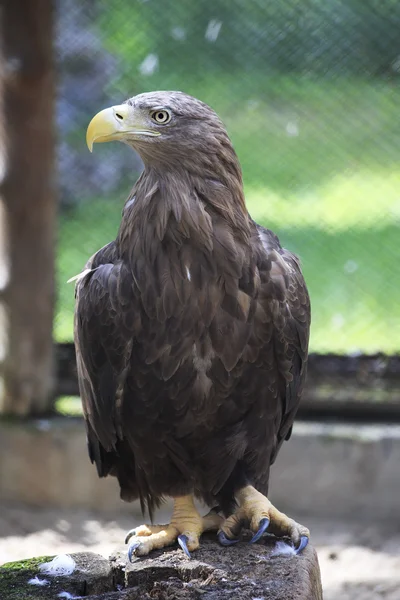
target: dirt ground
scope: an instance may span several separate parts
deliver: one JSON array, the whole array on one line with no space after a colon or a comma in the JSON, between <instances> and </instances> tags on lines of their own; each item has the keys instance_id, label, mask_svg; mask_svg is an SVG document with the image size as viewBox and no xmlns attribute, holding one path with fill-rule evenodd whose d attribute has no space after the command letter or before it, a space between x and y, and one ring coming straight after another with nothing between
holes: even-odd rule
<instances>
[{"instance_id":1,"label":"dirt ground","mask_svg":"<svg viewBox=\"0 0 400 600\"><path fill-rule=\"evenodd\" d=\"M311 528L313 546L317 549L320 563L325 600L400 600L400 522L393 525L357 522L347 523L315 519L304 516L302 522ZM0 564L10 561L34 556L90 550L108 557L116 547L120 547L126 531L138 523L125 516L99 514L83 511L36 509L20 506L2 504L0 508ZM165 514L156 520L165 521Z\"/></svg>"}]
</instances>

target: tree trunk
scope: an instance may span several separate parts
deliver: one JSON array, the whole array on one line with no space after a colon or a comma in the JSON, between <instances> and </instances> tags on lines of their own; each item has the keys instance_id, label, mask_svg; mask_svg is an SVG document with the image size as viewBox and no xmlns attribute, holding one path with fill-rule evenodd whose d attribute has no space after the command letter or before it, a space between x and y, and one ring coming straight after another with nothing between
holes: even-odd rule
<instances>
[{"instance_id":1,"label":"tree trunk","mask_svg":"<svg viewBox=\"0 0 400 600\"><path fill-rule=\"evenodd\" d=\"M2 48L1 81L3 104L1 108L0 203L0 413L18 415L43 414L51 408L53 382L52 355L52 330L54 295L54 239L56 210L53 175L54 138L53 134L54 78L52 45L53 25L53 0L3 0L0 5L0 21Z\"/></svg>"}]
</instances>

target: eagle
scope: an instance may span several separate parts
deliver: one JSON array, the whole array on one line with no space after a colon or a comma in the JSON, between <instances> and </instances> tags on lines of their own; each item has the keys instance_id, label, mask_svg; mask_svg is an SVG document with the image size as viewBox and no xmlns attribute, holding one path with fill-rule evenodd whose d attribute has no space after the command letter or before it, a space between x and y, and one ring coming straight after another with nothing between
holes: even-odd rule
<instances>
[{"instance_id":1,"label":"eagle","mask_svg":"<svg viewBox=\"0 0 400 600\"><path fill-rule=\"evenodd\" d=\"M201 533L214 530L221 545L237 543L242 527L253 531L252 544L266 532L287 539L297 553L308 544L309 530L278 510L267 498L270 469L284 440L289 439L306 375L310 319L310 300L297 256L281 247L277 235L254 222L246 209L240 163L222 121L207 104L182 92L160 91L136 95L122 104L100 111L89 123L86 140L90 151L94 144L118 140L132 147L141 157L144 167L125 204L117 237L93 255L76 281L75 339L78 377L85 421L89 455L100 477L116 476L123 501L140 500L143 514L147 509L151 523L131 529L126 538L130 560L178 542L187 555L199 547ZM153 512L167 497L175 501L170 524L153 525ZM194 500L201 500L210 510L203 517Z\"/></svg>"}]
</instances>

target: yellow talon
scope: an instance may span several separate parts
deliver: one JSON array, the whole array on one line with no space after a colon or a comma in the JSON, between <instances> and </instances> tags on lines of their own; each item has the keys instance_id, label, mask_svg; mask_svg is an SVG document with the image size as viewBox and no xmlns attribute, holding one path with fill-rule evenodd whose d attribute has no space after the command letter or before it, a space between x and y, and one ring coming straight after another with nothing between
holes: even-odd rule
<instances>
[{"instance_id":1,"label":"yellow talon","mask_svg":"<svg viewBox=\"0 0 400 600\"><path fill-rule=\"evenodd\" d=\"M129 532L125 541L127 542L133 537L128 553L130 559L133 555L142 556L149 554L152 550L159 549L169 546L175 543L179 538L183 537L184 541L180 540L180 544L187 553L196 549L199 547L199 538L204 531L214 530L218 530L223 520L221 516L212 511L203 517L199 513L195 507L193 497L190 495L174 499L174 509L170 524L164 525L142 525Z\"/></svg>"},{"instance_id":2,"label":"yellow talon","mask_svg":"<svg viewBox=\"0 0 400 600\"><path fill-rule=\"evenodd\" d=\"M256 541L260 528L260 524L266 524L262 529L268 529L268 532L280 537L290 537L295 547L299 546L302 537L309 538L310 533L308 529L295 521L274 507L267 497L262 494L253 487L249 485L238 491L236 495L238 506L237 510L228 518L224 522L221 529L229 539L237 537L243 524L248 525L252 531L256 534L252 541ZM265 521L268 520L268 527Z\"/></svg>"}]
</instances>

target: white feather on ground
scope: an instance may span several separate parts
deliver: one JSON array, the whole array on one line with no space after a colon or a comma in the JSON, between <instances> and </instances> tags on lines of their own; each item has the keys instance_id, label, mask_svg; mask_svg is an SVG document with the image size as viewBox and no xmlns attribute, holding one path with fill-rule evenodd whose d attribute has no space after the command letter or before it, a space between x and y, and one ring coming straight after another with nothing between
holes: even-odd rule
<instances>
[{"instance_id":1,"label":"white feather on ground","mask_svg":"<svg viewBox=\"0 0 400 600\"><path fill-rule=\"evenodd\" d=\"M283 541L277 541L274 549L270 555L270 557L283 556L294 556L296 555L296 551L293 546L292 546L288 544Z\"/></svg>"},{"instance_id":2,"label":"white feather on ground","mask_svg":"<svg viewBox=\"0 0 400 600\"><path fill-rule=\"evenodd\" d=\"M80 596L75 596L66 591L62 591L64 592L60 592L57 597L60 598L64 598L68 600L75 600L81 598Z\"/></svg>"},{"instance_id":3,"label":"white feather on ground","mask_svg":"<svg viewBox=\"0 0 400 600\"><path fill-rule=\"evenodd\" d=\"M69 555L64 554L56 556L53 560L47 563L44 563L39 566L40 571L46 575L59 576L67 576L72 574L75 569L76 564L73 558Z\"/></svg>"},{"instance_id":4,"label":"white feather on ground","mask_svg":"<svg viewBox=\"0 0 400 600\"><path fill-rule=\"evenodd\" d=\"M39 577L38 576L34 576L36 577L30 579L28 582L28 584L40 586L44 586L49 585L49 581L45 579L39 579Z\"/></svg>"}]
</instances>

